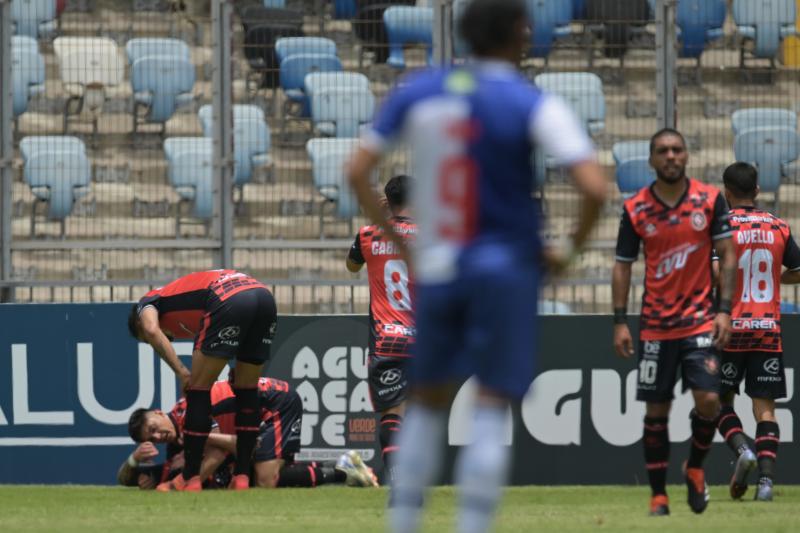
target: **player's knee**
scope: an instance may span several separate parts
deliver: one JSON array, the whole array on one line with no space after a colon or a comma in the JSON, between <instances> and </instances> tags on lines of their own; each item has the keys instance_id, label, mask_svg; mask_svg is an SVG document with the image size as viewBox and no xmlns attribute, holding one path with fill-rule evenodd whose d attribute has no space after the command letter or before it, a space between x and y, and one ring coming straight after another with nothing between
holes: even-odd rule
<instances>
[{"instance_id":1,"label":"player's knee","mask_svg":"<svg viewBox=\"0 0 800 533\"><path fill-rule=\"evenodd\" d=\"M652 418L663 418L668 417L671 407L671 402L658 403L654 403L648 402L646 405L646 416Z\"/></svg>"},{"instance_id":2,"label":"player's knee","mask_svg":"<svg viewBox=\"0 0 800 533\"><path fill-rule=\"evenodd\" d=\"M256 472L256 476L255 483L257 487L262 488L273 488L277 487L279 476L278 472L272 469L268 469L268 471L262 472Z\"/></svg>"},{"instance_id":3,"label":"player's knee","mask_svg":"<svg viewBox=\"0 0 800 533\"><path fill-rule=\"evenodd\" d=\"M734 403L735 397L735 392L731 391L724 394L720 395L719 400L722 407L732 407Z\"/></svg>"},{"instance_id":4,"label":"player's knee","mask_svg":"<svg viewBox=\"0 0 800 533\"><path fill-rule=\"evenodd\" d=\"M753 401L753 414L756 422L776 422L774 400L754 398Z\"/></svg>"},{"instance_id":5,"label":"player's knee","mask_svg":"<svg viewBox=\"0 0 800 533\"><path fill-rule=\"evenodd\" d=\"M696 411L702 416L708 418L714 418L719 414L720 406L720 398L718 394L714 392L708 392L704 391L695 393L695 403Z\"/></svg>"}]
</instances>

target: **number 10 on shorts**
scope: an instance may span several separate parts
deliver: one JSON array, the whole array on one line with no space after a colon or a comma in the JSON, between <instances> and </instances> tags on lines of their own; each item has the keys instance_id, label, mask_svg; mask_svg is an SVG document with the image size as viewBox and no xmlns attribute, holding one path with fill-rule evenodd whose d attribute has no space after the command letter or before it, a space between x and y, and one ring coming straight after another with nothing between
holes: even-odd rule
<instances>
[{"instance_id":1,"label":"number 10 on shorts","mask_svg":"<svg viewBox=\"0 0 800 533\"><path fill-rule=\"evenodd\" d=\"M639 363L639 382L643 384L651 385L655 383L656 379L657 371L657 361L644 359Z\"/></svg>"}]
</instances>

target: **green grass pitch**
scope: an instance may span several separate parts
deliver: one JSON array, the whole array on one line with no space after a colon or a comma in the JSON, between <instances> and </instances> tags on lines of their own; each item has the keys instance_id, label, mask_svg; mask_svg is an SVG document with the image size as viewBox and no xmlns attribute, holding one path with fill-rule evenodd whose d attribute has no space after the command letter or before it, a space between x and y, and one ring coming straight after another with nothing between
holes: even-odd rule
<instances>
[{"instance_id":1,"label":"green grass pitch","mask_svg":"<svg viewBox=\"0 0 800 533\"><path fill-rule=\"evenodd\" d=\"M252 490L246 493L210 491L200 494L161 494L117 487L46 486L0 486L0 531L7 533L19 531L139 532L204 531L325 532L378 532L383 530L386 491L337 487L306 489ZM754 532L787 532L800 530L800 486L777 487L775 502L730 501L726 487L712 487L712 499L707 512L699 516L692 514L685 502L685 486L670 486L672 516L660 518L646 517L649 491L643 487L529 487L508 488L497 519L496 531L516 533L546 531L656 531L660 533L695 531ZM425 520L425 532L453 531L456 494L450 486L434 489Z\"/></svg>"}]
</instances>

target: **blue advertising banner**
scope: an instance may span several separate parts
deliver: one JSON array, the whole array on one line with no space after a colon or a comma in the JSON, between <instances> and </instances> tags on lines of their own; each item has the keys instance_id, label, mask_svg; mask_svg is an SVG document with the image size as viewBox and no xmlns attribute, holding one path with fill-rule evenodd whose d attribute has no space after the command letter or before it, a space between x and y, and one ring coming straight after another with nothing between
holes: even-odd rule
<instances>
[{"instance_id":1,"label":"blue advertising banner","mask_svg":"<svg viewBox=\"0 0 800 533\"><path fill-rule=\"evenodd\" d=\"M129 304L0 305L0 483L115 483L117 467L135 447L127 434L127 417L139 406L170 410L178 396L177 383L170 369L158 359L150 347L129 337L126 325ZM505 439L514 449L513 484L581 484L646 482L640 442L644 404L634 401L636 382L635 361L616 358L612 352L610 318L602 316L544 317L538 362L539 374L526 398L508 411L514 426ZM345 449L359 449L371 466L381 469L375 433L376 422L366 382L367 318L360 316L281 316L267 374L290 382L304 400L301 460L334 460ZM781 427L778 482L800 483L800 450L795 441L793 414L798 409L794 391L794 353L800 346L800 320L796 315L783 318L789 398L777 402L777 417ZM670 425L673 454L670 479L678 483L680 464L686 455L689 427L690 396L682 393L678 383ZM451 460L458 447L468 442L469 408L475 385L469 380L460 389L451 409L447 436ZM731 454L718 437L707 466L710 482L726 483L730 475ZM748 398L737 397L737 408L750 438L756 432ZM188 366L192 347L189 341L174 344ZM449 467L442 480L449 480Z\"/></svg>"}]
</instances>

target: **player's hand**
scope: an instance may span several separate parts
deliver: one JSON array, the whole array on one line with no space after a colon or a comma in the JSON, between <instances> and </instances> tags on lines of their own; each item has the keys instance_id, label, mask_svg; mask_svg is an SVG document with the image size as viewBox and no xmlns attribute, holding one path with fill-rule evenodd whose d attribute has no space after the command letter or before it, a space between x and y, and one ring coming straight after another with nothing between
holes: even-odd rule
<instances>
[{"instance_id":1,"label":"player's hand","mask_svg":"<svg viewBox=\"0 0 800 533\"><path fill-rule=\"evenodd\" d=\"M158 450L154 444L150 442L145 442L140 444L134 451L132 455L135 460L139 463L145 462L151 460L159 454Z\"/></svg>"},{"instance_id":2,"label":"player's hand","mask_svg":"<svg viewBox=\"0 0 800 533\"><path fill-rule=\"evenodd\" d=\"M616 324L614 327L614 347L618 356L625 358L629 358L634 355L633 340L629 328L627 324Z\"/></svg>"},{"instance_id":3,"label":"player's hand","mask_svg":"<svg viewBox=\"0 0 800 533\"><path fill-rule=\"evenodd\" d=\"M571 258L560 250L554 247L546 247L543 251L543 255L546 267L548 273L554 276L558 276L568 267Z\"/></svg>"},{"instance_id":4,"label":"player's hand","mask_svg":"<svg viewBox=\"0 0 800 533\"><path fill-rule=\"evenodd\" d=\"M178 372L177 376L180 382L181 390L185 395L187 390L191 373L185 366Z\"/></svg>"},{"instance_id":5,"label":"player's hand","mask_svg":"<svg viewBox=\"0 0 800 533\"><path fill-rule=\"evenodd\" d=\"M715 345L718 349L724 349L730 340L732 327L731 326L731 316L727 313L722 313L718 312L712 324L712 335Z\"/></svg>"},{"instance_id":6,"label":"player's hand","mask_svg":"<svg viewBox=\"0 0 800 533\"><path fill-rule=\"evenodd\" d=\"M139 474L137 481L138 486L142 490L151 490L156 487L156 483L154 479L150 476L146 474Z\"/></svg>"}]
</instances>

